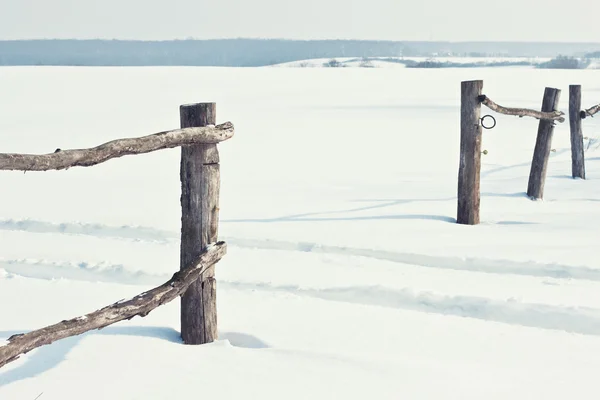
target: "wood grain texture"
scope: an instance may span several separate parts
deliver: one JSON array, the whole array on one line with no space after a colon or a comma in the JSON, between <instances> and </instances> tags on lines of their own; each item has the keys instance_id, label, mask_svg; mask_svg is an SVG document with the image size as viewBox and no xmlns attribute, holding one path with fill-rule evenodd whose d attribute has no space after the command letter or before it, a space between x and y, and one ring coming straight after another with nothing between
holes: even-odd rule
<instances>
[{"instance_id":1,"label":"wood grain texture","mask_svg":"<svg viewBox=\"0 0 600 400\"><path fill-rule=\"evenodd\" d=\"M458 180L458 190L457 223L462 224L475 225L480 223L480 178L482 127L480 123L481 104L479 100L483 87L483 80L461 82L461 116L460 149L460 158Z\"/></svg>"},{"instance_id":2,"label":"wood grain texture","mask_svg":"<svg viewBox=\"0 0 600 400\"><path fill-rule=\"evenodd\" d=\"M581 113L581 85L569 85L569 110L570 130L572 165L572 178L578 178L585 179L585 172L584 149Z\"/></svg>"},{"instance_id":3,"label":"wood grain texture","mask_svg":"<svg viewBox=\"0 0 600 400\"><path fill-rule=\"evenodd\" d=\"M163 149L199 144L204 144L216 146L215 143L230 139L234 133L234 126L230 121L216 126L190 127L183 129L172 130L136 138L117 139L93 148L86 149L58 150L52 153L40 155L24 154L0 154L0 170L38 171L59 170L77 166L86 167L96 165L109 160L127 155L141 154Z\"/></svg>"},{"instance_id":4,"label":"wood grain texture","mask_svg":"<svg viewBox=\"0 0 600 400\"><path fill-rule=\"evenodd\" d=\"M531 199L543 199L545 180L547 171L547 167L552 145L552 138L555 125L553 121L543 119L539 121L538 132L532 161L528 185L527 194ZM542 105L542 112L550 112L556 110L558 107L561 92L559 89L546 87L545 90Z\"/></svg>"},{"instance_id":5,"label":"wood grain texture","mask_svg":"<svg viewBox=\"0 0 600 400\"><path fill-rule=\"evenodd\" d=\"M565 120L563 112L559 111L545 112L542 109L542 112L534 110L522 108L510 108L501 106L494 102L485 95L481 95L480 99L482 103L492 110L501 114L516 116L522 117L527 116L542 120L555 120L559 122L564 122Z\"/></svg>"},{"instance_id":6,"label":"wood grain texture","mask_svg":"<svg viewBox=\"0 0 600 400\"><path fill-rule=\"evenodd\" d=\"M200 144L192 146L182 147L180 176L182 189L181 200L182 213L181 226L181 268L189 264L189 260L195 259L207 243L216 242L218 235L220 177L219 155L216 144ZM181 298L181 326L182 338L186 344L200 344L209 343L217 339L216 282L214 278L214 269L208 269L198 281L191 285ZM216 105L212 103L199 103L180 107L181 127L213 125L216 118Z\"/></svg>"},{"instance_id":7,"label":"wood grain texture","mask_svg":"<svg viewBox=\"0 0 600 400\"><path fill-rule=\"evenodd\" d=\"M21 355L41 346L50 344L58 340L77 335L96 329L100 329L120 321L131 319L136 316L144 317L156 308L177 298L192 284L198 280L206 270L210 269L226 254L227 246L223 241L210 245L202 251L200 255L184 269L175 273L172 278L160 286L140 294L126 301L120 301L88 314L69 320L65 320L53 325L23 334L14 335L8 339L8 344L0 347L0 368L8 363L17 359Z\"/></svg>"}]
</instances>

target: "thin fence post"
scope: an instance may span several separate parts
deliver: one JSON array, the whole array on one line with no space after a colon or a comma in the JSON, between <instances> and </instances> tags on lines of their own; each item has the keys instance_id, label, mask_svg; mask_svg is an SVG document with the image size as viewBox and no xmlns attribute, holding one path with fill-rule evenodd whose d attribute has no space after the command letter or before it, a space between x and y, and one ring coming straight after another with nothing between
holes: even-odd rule
<instances>
[{"instance_id":1,"label":"thin fence post","mask_svg":"<svg viewBox=\"0 0 600 400\"><path fill-rule=\"evenodd\" d=\"M483 85L483 80L461 81L461 125L460 148L460 158L458 180L457 224L478 225L480 221L480 179L482 127L480 123L481 105L479 97L482 93Z\"/></svg>"},{"instance_id":2,"label":"thin fence post","mask_svg":"<svg viewBox=\"0 0 600 400\"><path fill-rule=\"evenodd\" d=\"M582 125L581 112L581 85L569 85L569 112L571 143L572 167L572 178L578 178L585 179L585 170L584 151Z\"/></svg>"},{"instance_id":3,"label":"thin fence post","mask_svg":"<svg viewBox=\"0 0 600 400\"><path fill-rule=\"evenodd\" d=\"M547 170L548 160L551 152L552 138L555 124L553 120L540 119L538 127L538 131L530 172L527 194L531 199L543 199L545 181ZM561 90L559 89L546 87L543 98L541 112L547 112L556 111L559 103Z\"/></svg>"},{"instance_id":4,"label":"thin fence post","mask_svg":"<svg viewBox=\"0 0 600 400\"><path fill-rule=\"evenodd\" d=\"M180 177L181 181L181 205L182 209L181 226L180 270L196 261L207 245L217 241L218 231L220 178L219 157L217 144L201 144L181 147ZM213 342L218 336L217 330L216 287L214 267L207 270L205 274L190 286L181 298L181 335L185 344L201 344ZM180 106L180 115L181 127L199 127L216 124L216 103L200 103Z\"/></svg>"}]
</instances>

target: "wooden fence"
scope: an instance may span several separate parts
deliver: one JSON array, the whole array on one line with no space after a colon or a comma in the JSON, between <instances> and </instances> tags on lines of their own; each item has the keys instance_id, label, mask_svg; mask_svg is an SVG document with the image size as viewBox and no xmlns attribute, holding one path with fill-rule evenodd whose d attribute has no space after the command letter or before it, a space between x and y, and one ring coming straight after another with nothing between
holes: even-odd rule
<instances>
[{"instance_id":1,"label":"wooden fence","mask_svg":"<svg viewBox=\"0 0 600 400\"><path fill-rule=\"evenodd\" d=\"M482 104L494 111L501 114L523 117L528 116L539 120L537 136L531 165L527 190L527 195L533 200L543 199L547 167L550 154L555 122L565 122L564 113L558 110L561 90L546 86L543 97L541 111L522 108L509 108L498 105L483 93L483 80L461 81L461 102L460 157L458 179L457 224L478 225L480 221L480 182L482 134L484 126L481 111ZM600 104L586 110L581 110L581 90L579 85L570 85L569 113L571 133L572 165L572 177L585 178L583 138L581 127L581 120L600 111Z\"/></svg>"},{"instance_id":2,"label":"wooden fence","mask_svg":"<svg viewBox=\"0 0 600 400\"><path fill-rule=\"evenodd\" d=\"M234 134L233 124L229 122L215 126L217 106L213 103L200 103L180 106L181 128L142 137L115 140L90 149L63 150L59 149L52 153L42 155L20 154L0 154L0 170L41 171L66 169L77 166L92 166L120 156L140 154L168 148L181 147L180 175L182 191L180 199L182 210L180 268L170 280L160 286L140 294L126 301L120 301L91 313L24 334L12 335L5 346L0 346L0 367L36 348L64 338L80 334L95 329L100 329L117 322L139 316L144 317L154 309L181 296L181 336L185 344L202 344L217 340L216 285L214 274L214 266L226 253L226 243L217 241L218 231L220 177L219 158L217 143L230 139Z\"/></svg>"},{"instance_id":3,"label":"wooden fence","mask_svg":"<svg viewBox=\"0 0 600 400\"><path fill-rule=\"evenodd\" d=\"M121 156L141 154L167 148L182 147L180 168L182 220L181 230L180 269L168 282L126 301L121 301L88 314L24 334L15 335L8 339L8 344L0 347L0 368L31 350L64 338L107 326L120 321L138 316L144 317L155 308L181 296L181 336L185 344L202 344L214 341L217 337L216 288L214 266L226 253L226 243L218 241L220 173L217 143L233 138L234 128L230 121L216 126L216 105L212 103L199 103L180 106L180 122L181 128L138 138L118 139L90 149L60 150L42 155L20 154L0 154L0 170L41 171L66 169L77 166L92 166ZM532 199L542 199L555 122L565 122L564 113L557 110L561 91L555 88L545 88L541 111L500 106L483 93L483 80L461 82L461 129L458 186L457 224L479 224L480 193L481 145L483 124L481 113L481 104L500 114L540 119L530 172L527 193ZM581 120L600 111L600 105L581 111L581 90L579 85L571 85L569 106L573 167L573 177L585 178Z\"/></svg>"}]
</instances>

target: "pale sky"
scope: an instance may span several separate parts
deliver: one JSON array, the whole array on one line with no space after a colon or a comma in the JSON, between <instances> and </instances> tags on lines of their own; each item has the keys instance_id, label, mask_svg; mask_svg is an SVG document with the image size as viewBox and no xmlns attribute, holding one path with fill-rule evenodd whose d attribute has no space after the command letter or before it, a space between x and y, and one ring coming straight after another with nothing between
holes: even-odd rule
<instances>
[{"instance_id":1,"label":"pale sky","mask_svg":"<svg viewBox=\"0 0 600 400\"><path fill-rule=\"evenodd\" d=\"M150 40L181 39L192 37L201 39L246 37L251 38L411 40L461 41L559 41L600 42L600 15L597 11L598 1L592 0L330 0L97 0L0 0L0 39L65 38L141 39Z\"/></svg>"}]
</instances>

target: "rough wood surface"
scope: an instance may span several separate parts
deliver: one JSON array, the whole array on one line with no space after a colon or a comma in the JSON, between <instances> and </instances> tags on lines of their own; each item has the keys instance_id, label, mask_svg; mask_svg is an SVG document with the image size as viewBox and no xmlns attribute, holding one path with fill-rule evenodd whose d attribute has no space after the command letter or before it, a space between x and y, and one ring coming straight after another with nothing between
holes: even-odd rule
<instances>
[{"instance_id":1,"label":"rough wood surface","mask_svg":"<svg viewBox=\"0 0 600 400\"><path fill-rule=\"evenodd\" d=\"M67 169L71 167L79 166L86 167L95 165L109 160L127 155L141 154L163 149L202 143L214 144L231 138L234 133L234 126L230 121L216 126L193 127L162 132L142 137L119 139L88 149L57 150L52 153L40 155L24 154L0 154L0 170L38 171L57 170Z\"/></svg>"},{"instance_id":2,"label":"rough wood surface","mask_svg":"<svg viewBox=\"0 0 600 400\"><path fill-rule=\"evenodd\" d=\"M479 224L480 194L481 143L482 137L482 128L480 121L481 104L479 100L483 86L483 80L461 82L461 125L460 148L460 158L458 180L458 190L457 223L462 224L474 225Z\"/></svg>"},{"instance_id":3,"label":"rough wood surface","mask_svg":"<svg viewBox=\"0 0 600 400\"><path fill-rule=\"evenodd\" d=\"M528 185L527 194L531 199L543 199L544 189L548 160L550 155L554 128L554 123L550 120L543 119L539 121L538 132L533 156ZM557 109L559 103L561 90L547 87L545 90L542 105L542 112L551 112Z\"/></svg>"},{"instance_id":4,"label":"rough wood surface","mask_svg":"<svg viewBox=\"0 0 600 400\"><path fill-rule=\"evenodd\" d=\"M181 267L188 265L190 260L194 260L206 244L217 241L218 232L220 175L219 156L216 144L202 144L182 148L181 163L181 177L182 193L181 197L182 215L181 242ZM217 340L216 282L214 278L214 269L208 269L203 277L190 286L182 297L181 304L181 326L182 338L186 344L201 344ZM216 106L213 102L180 106L181 127L212 125L216 118Z\"/></svg>"},{"instance_id":5,"label":"rough wood surface","mask_svg":"<svg viewBox=\"0 0 600 400\"><path fill-rule=\"evenodd\" d=\"M585 179L585 172L584 149L582 126L582 121L580 113L581 109L581 85L569 85L569 109L570 131L571 144L572 166L572 178L578 178Z\"/></svg>"},{"instance_id":6,"label":"rough wood surface","mask_svg":"<svg viewBox=\"0 0 600 400\"><path fill-rule=\"evenodd\" d=\"M565 122L564 112L558 111L547 112L521 108L509 108L498 105L486 96L482 94L479 98L482 103L492 110L498 113L502 114L522 117L527 116L542 120L555 120L559 122Z\"/></svg>"},{"instance_id":7,"label":"rough wood surface","mask_svg":"<svg viewBox=\"0 0 600 400\"><path fill-rule=\"evenodd\" d=\"M8 344L0 347L0 368L8 363L17 359L21 355L41 346L50 344L58 340L77 335L96 329L100 329L120 321L127 320L137 316L144 317L156 308L173 300L179 296L208 269L209 269L226 254L227 247L224 241L209 245L199 257L189 264L187 268L175 273L171 279L160 286L140 294L126 301L121 301L80 317L62 321L53 325L23 334L14 335L8 339Z\"/></svg>"},{"instance_id":8,"label":"rough wood surface","mask_svg":"<svg viewBox=\"0 0 600 400\"><path fill-rule=\"evenodd\" d=\"M600 112L600 104L598 104L588 109L584 110L581 111L581 118L584 119L589 116L589 117L593 117L596 113Z\"/></svg>"}]
</instances>

